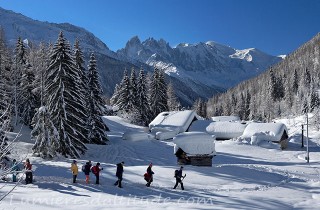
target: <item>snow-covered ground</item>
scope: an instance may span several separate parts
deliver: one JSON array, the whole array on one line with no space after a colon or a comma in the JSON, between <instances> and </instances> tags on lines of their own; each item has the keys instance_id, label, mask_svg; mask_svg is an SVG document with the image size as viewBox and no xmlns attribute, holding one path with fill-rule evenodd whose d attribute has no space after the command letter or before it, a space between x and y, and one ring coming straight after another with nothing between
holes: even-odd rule
<instances>
[{"instance_id":1,"label":"snow-covered ground","mask_svg":"<svg viewBox=\"0 0 320 210\"><path fill-rule=\"evenodd\" d=\"M215 141L217 156L213 159L212 167L185 166L184 171L187 175L184 181L185 190L177 189L173 191L174 182L174 170L178 168L173 151L173 145L172 141L144 140L138 141L122 140L122 134L127 131L146 131L144 127L132 125L117 117L105 117L104 119L111 131L109 134L110 144L104 146L88 145L89 150L78 162L79 168L88 160L101 162L103 169L100 185L90 184L85 184L83 172L78 176L79 182L72 185L70 167L72 159L58 158L54 160L47 161L31 156L31 141L27 130L23 128L23 135L19 138L15 149L10 156L19 160L29 157L33 165L35 178L34 184L27 185L20 183L13 189L14 184L10 182L0 182L0 193L2 198L11 189L14 190L0 202L0 209L10 210L31 209L29 210L58 209L71 210L78 209L96 210L105 209L179 209L291 209L318 209L320 204L320 160L319 133L311 129L309 133L311 137L309 143L310 163L306 163L304 159L306 155L305 148L301 148L301 123L299 119L291 120L281 120L287 125L291 139L287 149L283 151L275 147L260 147L244 142L230 141ZM113 184L116 180L115 174L116 168L115 164L125 161L123 188L117 188ZM150 161L153 163L154 181L150 188L146 188L143 176ZM93 175L90 181L94 181Z\"/></svg>"}]
</instances>

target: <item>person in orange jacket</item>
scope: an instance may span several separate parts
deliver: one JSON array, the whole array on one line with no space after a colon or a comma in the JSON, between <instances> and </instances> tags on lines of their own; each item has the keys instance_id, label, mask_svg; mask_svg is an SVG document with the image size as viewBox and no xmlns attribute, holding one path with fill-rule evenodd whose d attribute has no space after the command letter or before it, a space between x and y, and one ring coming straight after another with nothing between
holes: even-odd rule
<instances>
[{"instance_id":1,"label":"person in orange jacket","mask_svg":"<svg viewBox=\"0 0 320 210\"><path fill-rule=\"evenodd\" d=\"M71 165L71 169L73 176L73 183L76 183L77 176L78 174L78 170L77 161L75 160L73 160L73 163Z\"/></svg>"}]
</instances>

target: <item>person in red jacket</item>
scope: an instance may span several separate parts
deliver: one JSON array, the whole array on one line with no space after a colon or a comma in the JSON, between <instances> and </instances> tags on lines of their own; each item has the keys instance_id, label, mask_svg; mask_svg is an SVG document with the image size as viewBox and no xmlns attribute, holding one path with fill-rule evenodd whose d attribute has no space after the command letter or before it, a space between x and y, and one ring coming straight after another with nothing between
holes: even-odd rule
<instances>
[{"instance_id":1,"label":"person in red jacket","mask_svg":"<svg viewBox=\"0 0 320 210\"><path fill-rule=\"evenodd\" d=\"M24 166L26 177L25 182L26 180L26 184L32 183L33 179L32 168L32 164L31 164L29 159L26 159L26 163L25 161Z\"/></svg>"},{"instance_id":2,"label":"person in red jacket","mask_svg":"<svg viewBox=\"0 0 320 210\"><path fill-rule=\"evenodd\" d=\"M92 172L96 177L96 184L99 184L99 175L101 170L102 170L104 169L100 167L100 163L98 162L95 167L94 165L91 170Z\"/></svg>"},{"instance_id":3,"label":"person in red jacket","mask_svg":"<svg viewBox=\"0 0 320 210\"><path fill-rule=\"evenodd\" d=\"M147 174L146 172L147 177L146 175L145 178L147 182L146 186L149 187L150 187L151 183L152 181L153 183L153 176L154 172L152 170L152 163L150 163L147 169Z\"/></svg>"}]
</instances>

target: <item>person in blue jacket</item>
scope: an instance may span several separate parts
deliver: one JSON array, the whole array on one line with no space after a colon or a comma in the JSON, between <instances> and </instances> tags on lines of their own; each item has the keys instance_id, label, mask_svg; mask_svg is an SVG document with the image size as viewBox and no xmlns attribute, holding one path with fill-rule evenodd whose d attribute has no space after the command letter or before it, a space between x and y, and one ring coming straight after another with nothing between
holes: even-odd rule
<instances>
[{"instance_id":1,"label":"person in blue jacket","mask_svg":"<svg viewBox=\"0 0 320 210\"><path fill-rule=\"evenodd\" d=\"M18 171L20 171L19 165L18 164L16 160L17 159L13 159L11 167L12 175L12 181L15 182L17 181L17 177Z\"/></svg>"},{"instance_id":2,"label":"person in blue jacket","mask_svg":"<svg viewBox=\"0 0 320 210\"><path fill-rule=\"evenodd\" d=\"M180 169L175 171L175 176L174 176L176 179L176 183L174 187L173 188L173 189L177 189L176 188L180 182L181 188L183 191L184 189L183 183L182 181L182 177L184 178L182 175L183 166L181 166Z\"/></svg>"},{"instance_id":3,"label":"person in blue jacket","mask_svg":"<svg viewBox=\"0 0 320 210\"><path fill-rule=\"evenodd\" d=\"M124 163L122 160L122 162L117 164L117 166L116 175L118 179L114 184L114 185L120 187L118 188L122 188L122 182L121 184L123 175L123 169Z\"/></svg>"}]
</instances>

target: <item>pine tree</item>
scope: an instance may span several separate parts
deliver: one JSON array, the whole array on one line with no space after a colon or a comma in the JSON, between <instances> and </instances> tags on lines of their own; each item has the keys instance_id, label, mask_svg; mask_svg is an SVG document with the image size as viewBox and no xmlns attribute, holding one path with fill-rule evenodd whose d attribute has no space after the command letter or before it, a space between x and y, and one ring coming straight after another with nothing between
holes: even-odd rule
<instances>
[{"instance_id":1,"label":"pine tree","mask_svg":"<svg viewBox=\"0 0 320 210\"><path fill-rule=\"evenodd\" d=\"M3 128L0 128L0 156L1 158L8 154L10 154L10 149L8 147L8 139L5 133Z\"/></svg>"},{"instance_id":2,"label":"pine tree","mask_svg":"<svg viewBox=\"0 0 320 210\"><path fill-rule=\"evenodd\" d=\"M116 104L119 98L120 86L119 84L116 84L113 95L112 96L110 99L110 104L113 106Z\"/></svg>"},{"instance_id":3,"label":"pine tree","mask_svg":"<svg viewBox=\"0 0 320 210\"><path fill-rule=\"evenodd\" d=\"M159 113L163 112L168 110L167 101L167 85L166 85L163 72L156 68L154 70L153 78L150 85L150 108L152 112L152 118L156 117Z\"/></svg>"},{"instance_id":4,"label":"pine tree","mask_svg":"<svg viewBox=\"0 0 320 210\"><path fill-rule=\"evenodd\" d=\"M314 88L312 88L310 95L310 103L309 101L310 112L313 112L318 106L319 108L320 102L318 94Z\"/></svg>"},{"instance_id":5,"label":"pine tree","mask_svg":"<svg viewBox=\"0 0 320 210\"><path fill-rule=\"evenodd\" d=\"M128 112L130 111L130 107L128 107L128 100L130 92L130 83L128 75L127 70L125 69L122 81L121 81L119 90L118 95L118 99L115 105L116 107L117 105L118 109L123 111Z\"/></svg>"},{"instance_id":6,"label":"pine tree","mask_svg":"<svg viewBox=\"0 0 320 210\"><path fill-rule=\"evenodd\" d=\"M179 103L174 91L174 88L172 83L169 83L167 91L168 110L171 111L176 111L180 109L181 107L180 103Z\"/></svg>"},{"instance_id":7,"label":"pine tree","mask_svg":"<svg viewBox=\"0 0 320 210\"><path fill-rule=\"evenodd\" d=\"M250 115L251 111L250 109L251 99L251 95L249 91L247 90L246 96L245 109L244 116L244 120L249 120Z\"/></svg>"},{"instance_id":8,"label":"pine tree","mask_svg":"<svg viewBox=\"0 0 320 210\"><path fill-rule=\"evenodd\" d=\"M104 103L102 99L102 89L99 80L99 75L96 66L96 60L94 54L92 53L90 57L90 59L88 67L88 75L89 103L89 129L89 133L88 137L90 143L99 144L106 144L106 141L108 141L105 131L109 130L103 121L101 117L103 115L104 111Z\"/></svg>"},{"instance_id":9,"label":"pine tree","mask_svg":"<svg viewBox=\"0 0 320 210\"><path fill-rule=\"evenodd\" d=\"M31 128L31 122L33 117L35 113L36 103L36 97L33 92L34 86L34 80L35 76L33 72L30 64L26 64L22 74L20 85L20 97L21 103L20 101L19 111L21 118L22 122L26 125L30 126Z\"/></svg>"},{"instance_id":10,"label":"pine tree","mask_svg":"<svg viewBox=\"0 0 320 210\"><path fill-rule=\"evenodd\" d=\"M45 106L43 106L38 109L32 120L33 129L31 133L32 139L34 139L35 143L32 149L34 154L36 154L43 158L47 159L48 158L52 158L56 156L56 151L59 150L60 146L59 139L60 139L59 134L56 128L53 123L50 119L50 116Z\"/></svg>"},{"instance_id":11,"label":"pine tree","mask_svg":"<svg viewBox=\"0 0 320 210\"><path fill-rule=\"evenodd\" d=\"M202 106L203 104L201 98L199 98L194 102L193 106L193 110L200 116L202 116L201 110L202 112Z\"/></svg>"},{"instance_id":12,"label":"pine tree","mask_svg":"<svg viewBox=\"0 0 320 210\"><path fill-rule=\"evenodd\" d=\"M35 96L36 100L36 107L40 107L44 106L45 101L46 101L44 92L45 92L46 71L48 67L49 63L49 55L51 54L52 48L48 48L45 43L40 43L38 49L30 52L29 56L29 60L33 69L34 74L35 78L33 82L33 88L34 86L33 92Z\"/></svg>"},{"instance_id":13,"label":"pine tree","mask_svg":"<svg viewBox=\"0 0 320 210\"><path fill-rule=\"evenodd\" d=\"M11 102L12 104L11 96L10 92L11 92L10 78L10 74L9 76L11 66L10 63L10 58L7 47L6 48L4 33L0 25L0 117L0 132L3 131L7 131L11 130L12 126L11 125L11 107L12 109Z\"/></svg>"},{"instance_id":14,"label":"pine tree","mask_svg":"<svg viewBox=\"0 0 320 210\"><path fill-rule=\"evenodd\" d=\"M81 95L79 95L79 97L83 96L85 98L81 98L81 101L85 101L84 102L83 106L79 106L79 111L74 114L79 114L79 116L78 117L83 119L85 119L78 122L82 123L84 123L79 126L81 128L81 132L85 138L81 141L84 143L89 143L88 137L89 133L89 125L87 113L88 113L90 108L88 107L90 106L87 99L89 98L88 84L88 80L84 66L84 62L82 50L81 50L79 41L77 40L76 39L74 46L74 53L76 68L81 79L77 82L79 82L79 91L81 91Z\"/></svg>"},{"instance_id":15,"label":"pine tree","mask_svg":"<svg viewBox=\"0 0 320 210\"><path fill-rule=\"evenodd\" d=\"M297 71L295 68L293 76L292 90L295 95L297 94L299 86L299 81Z\"/></svg>"},{"instance_id":16,"label":"pine tree","mask_svg":"<svg viewBox=\"0 0 320 210\"><path fill-rule=\"evenodd\" d=\"M19 37L17 41L16 47L14 51L15 55L14 56L14 65L12 69L11 76L12 86L13 104L15 120L14 124L17 125L18 121L19 112L19 108L21 104L21 97L20 99L21 93L20 87L21 81L22 73L27 61L26 60L26 50L24 45L23 42L20 37Z\"/></svg>"},{"instance_id":17,"label":"pine tree","mask_svg":"<svg viewBox=\"0 0 320 210\"><path fill-rule=\"evenodd\" d=\"M137 99L136 114L134 122L146 126L150 123L151 119L150 118L150 109L148 101L147 94L146 78L144 72L144 71L141 67L139 74L137 82Z\"/></svg>"},{"instance_id":18,"label":"pine tree","mask_svg":"<svg viewBox=\"0 0 320 210\"><path fill-rule=\"evenodd\" d=\"M65 156L69 156L74 158L78 157L85 152L86 148L82 140L85 138L82 132L84 128L79 129L79 125L83 125L85 114L81 113L74 114L83 110L83 104L86 104L82 99L84 98L80 89L81 87L78 82L81 80L79 73L74 60L71 54L70 46L64 37L62 32L60 32L58 39L54 46L50 59L50 64L47 70L47 74L46 93L47 101L46 103L50 117L59 135L59 146L56 151ZM80 114L83 116L80 118Z\"/></svg>"},{"instance_id":19,"label":"pine tree","mask_svg":"<svg viewBox=\"0 0 320 210\"><path fill-rule=\"evenodd\" d=\"M137 102L137 84L135 70L132 66L131 73L129 80L130 85L129 86L129 92L127 105L128 109L132 111L133 110L136 108Z\"/></svg>"}]
</instances>

